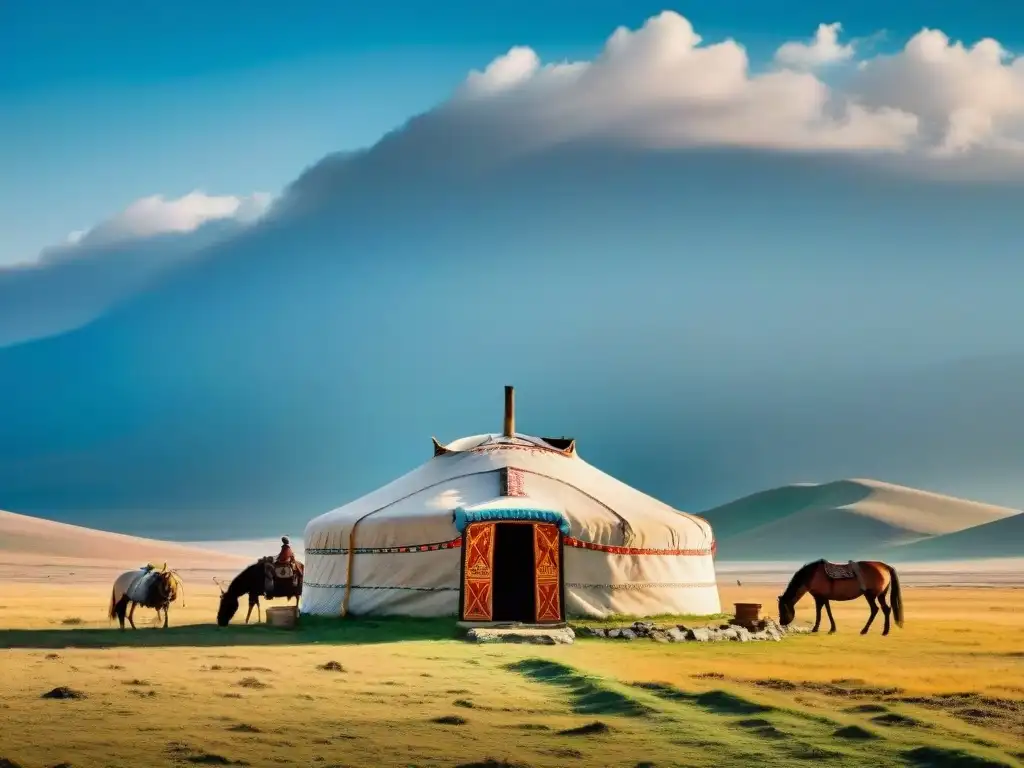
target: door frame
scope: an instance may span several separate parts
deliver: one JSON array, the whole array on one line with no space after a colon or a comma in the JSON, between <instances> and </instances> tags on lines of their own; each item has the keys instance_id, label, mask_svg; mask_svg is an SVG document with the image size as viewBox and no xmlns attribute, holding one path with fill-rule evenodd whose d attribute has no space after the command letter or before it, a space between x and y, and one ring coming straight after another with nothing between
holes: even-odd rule
<instances>
[{"instance_id":1,"label":"door frame","mask_svg":"<svg viewBox=\"0 0 1024 768\"><path fill-rule=\"evenodd\" d=\"M460 571L458 621L484 621L474 619L468 620L464 618L465 610L466 562L468 557L469 549L466 544L471 527L478 525L487 525L496 526L500 524L531 525L529 526L546 525L554 527L558 532L558 546L559 568L558 586L560 618L554 621L537 622L536 613L539 606L535 604L535 615L531 624L541 626L566 622L565 580L564 538L556 523L532 520L517 520L495 519L497 520L477 521L468 524L462 534L463 541L462 552L460 559ZM491 576L492 602L492 622L493 620L493 563L492 561ZM536 591L536 561L533 570L533 583L532 588ZM495 545L496 543L496 527L495 529Z\"/></svg>"}]
</instances>

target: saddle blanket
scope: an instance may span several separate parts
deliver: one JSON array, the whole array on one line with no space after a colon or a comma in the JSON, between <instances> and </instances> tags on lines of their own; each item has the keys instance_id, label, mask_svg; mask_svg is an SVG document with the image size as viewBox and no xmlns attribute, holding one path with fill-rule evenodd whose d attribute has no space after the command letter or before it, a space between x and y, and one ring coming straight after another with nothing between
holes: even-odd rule
<instances>
[{"instance_id":1,"label":"saddle blanket","mask_svg":"<svg viewBox=\"0 0 1024 768\"><path fill-rule=\"evenodd\" d=\"M298 585L299 570L293 565L288 563L280 564L276 563L273 558L267 558L263 560L265 577L265 593L268 597L288 593Z\"/></svg>"},{"instance_id":2,"label":"saddle blanket","mask_svg":"<svg viewBox=\"0 0 1024 768\"><path fill-rule=\"evenodd\" d=\"M285 564L283 565L276 565L274 571L275 577L280 580L292 580L295 574L293 567L289 564Z\"/></svg>"},{"instance_id":3,"label":"saddle blanket","mask_svg":"<svg viewBox=\"0 0 1024 768\"><path fill-rule=\"evenodd\" d=\"M825 573L828 578L833 580L856 579L861 590L866 592L866 587L859 566L852 560L845 564L834 563L827 561L823 561L823 565Z\"/></svg>"},{"instance_id":4,"label":"saddle blanket","mask_svg":"<svg viewBox=\"0 0 1024 768\"><path fill-rule=\"evenodd\" d=\"M159 577L159 573L148 569L140 570L139 575L133 580L125 592L129 600L136 603L144 603L152 587L153 581Z\"/></svg>"},{"instance_id":5,"label":"saddle blanket","mask_svg":"<svg viewBox=\"0 0 1024 768\"><path fill-rule=\"evenodd\" d=\"M824 569L827 576L831 579L850 579L856 577L852 561L846 564L842 564L824 561Z\"/></svg>"}]
</instances>

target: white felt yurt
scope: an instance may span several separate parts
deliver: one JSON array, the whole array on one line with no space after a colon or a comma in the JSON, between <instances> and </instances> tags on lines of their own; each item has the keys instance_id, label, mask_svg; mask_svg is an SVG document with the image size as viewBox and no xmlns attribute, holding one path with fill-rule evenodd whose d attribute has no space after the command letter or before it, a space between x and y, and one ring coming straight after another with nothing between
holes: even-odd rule
<instances>
[{"instance_id":1,"label":"white felt yurt","mask_svg":"<svg viewBox=\"0 0 1024 768\"><path fill-rule=\"evenodd\" d=\"M715 546L712 529L704 519L678 511L604 473L578 457L574 440L532 437L514 432L513 391L507 387L504 433L472 436L444 445L434 441L433 457L412 471L353 502L311 520L305 531L305 570L301 612L320 615L362 615L457 616L465 621L544 623L580 616L683 614L712 614L721 611L713 560Z\"/></svg>"}]
</instances>

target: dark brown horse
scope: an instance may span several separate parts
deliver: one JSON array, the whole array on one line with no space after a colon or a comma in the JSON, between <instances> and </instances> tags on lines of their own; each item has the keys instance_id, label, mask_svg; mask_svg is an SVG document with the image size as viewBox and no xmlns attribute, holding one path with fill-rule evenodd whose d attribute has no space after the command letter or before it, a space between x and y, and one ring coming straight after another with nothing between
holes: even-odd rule
<instances>
[{"instance_id":1,"label":"dark brown horse","mask_svg":"<svg viewBox=\"0 0 1024 768\"><path fill-rule=\"evenodd\" d=\"M128 621L133 629L137 629L133 621L134 611L138 605L156 609L158 620L163 611L163 627L167 628L169 620L169 605L181 595L184 606L183 584L180 578L175 572L164 567L159 570L151 567L125 572L118 577L113 586L108 613L109 619L118 618L121 630L125 629L126 612Z\"/></svg>"},{"instance_id":2,"label":"dark brown horse","mask_svg":"<svg viewBox=\"0 0 1024 768\"><path fill-rule=\"evenodd\" d=\"M260 596L271 600L275 598L295 599L297 606L301 597L304 567L301 562L294 560L289 564L277 564L272 557L266 557L247 567L231 581L227 588L221 588L221 595L217 618L217 624L224 627L228 624L239 608L239 598L243 595L248 595L249 604L245 624L249 621L253 608L257 609L258 621L260 617Z\"/></svg>"},{"instance_id":3,"label":"dark brown horse","mask_svg":"<svg viewBox=\"0 0 1024 768\"><path fill-rule=\"evenodd\" d=\"M778 599L780 623L785 627L795 619L795 605L805 594L810 593L816 604L816 619L812 631L817 633L821 622L822 608L826 610L831 626L829 634L836 632L836 626L831 610L830 601L849 601L864 596L870 608L870 615L860 634L866 634L878 612L880 604L884 619L883 636L890 632L890 613L894 615L897 626L903 627L904 619L900 582L896 570L887 564L875 561L852 561L847 564L834 564L823 559L803 566L795 573L784 592ZM891 602L891 608L887 601L887 595Z\"/></svg>"}]
</instances>

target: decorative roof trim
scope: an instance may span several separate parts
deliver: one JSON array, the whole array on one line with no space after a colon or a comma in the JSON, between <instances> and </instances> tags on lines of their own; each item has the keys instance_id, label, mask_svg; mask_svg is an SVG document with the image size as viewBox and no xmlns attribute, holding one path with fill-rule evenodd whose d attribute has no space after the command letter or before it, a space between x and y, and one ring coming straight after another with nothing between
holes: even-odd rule
<instances>
[{"instance_id":1,"label":"decorative roof trim","mask_svg":"<svg viewBox=\"0 0 1024 768\"><path fill-rule=\"evenodd\" d=\"M521 449L543 451L557 454L568 457L573 457L577 455L576 439L556 438L561 442L567 441L565 448L553 446L546 438L518 435L514 435L510 438L502 435L490 435L482 442L472 447L460 450L452 449L448 445L440 443L435 436L431 438L434 457L455 453L467 453L507 449Z\"/></svg>"},{"instance_id":2,"label":"decorative roof trim","mask_svg":"<svg viewBox=\"0 0 1024 768\"><path fill-rule=\"evenodd\" d=\"M453 514L453 522L460 535L470 523L481 522L518 521L542 522L556 524L563 536L569 535L570 524L563 514L557 511L532 508L487 508L478 510L468 511L462 507L458 507Z\"/></svg>"}]
</instances>

